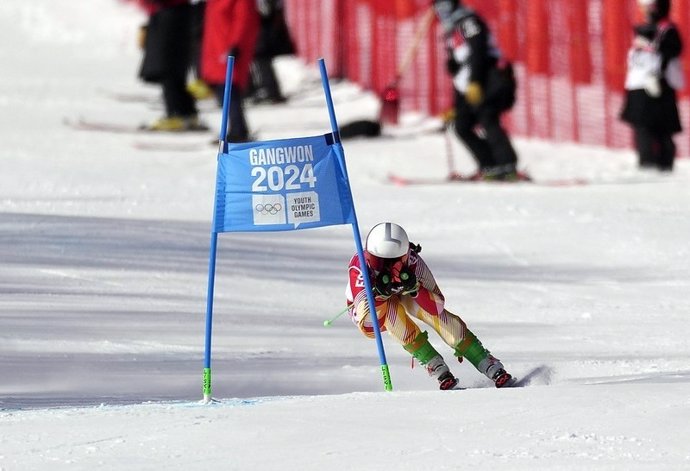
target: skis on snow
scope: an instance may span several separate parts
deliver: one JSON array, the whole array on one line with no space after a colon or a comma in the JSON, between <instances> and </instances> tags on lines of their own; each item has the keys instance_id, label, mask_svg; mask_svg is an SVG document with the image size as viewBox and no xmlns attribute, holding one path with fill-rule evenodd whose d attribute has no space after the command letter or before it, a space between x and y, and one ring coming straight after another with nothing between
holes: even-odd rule
<instances>
[{"instance_id":1,"label":"skis on snow","mask_svg":"<svg viewBox=\"0 0 690 471\"><path fill-rule=\"evenodd\" d=\"M551 368L545 365L540 365L529 370L522 375L514 376L499 389L516 388L526 387L534 383L545 385L550 382L552 372ZM474 389L471 387L457 385L452 389L459 390Z\"/></svg>"},{"instance_id":2,"label":"skis on snow","mask_svg":"<svg viewBox=\"0 0 690 471\"><path fill-rule=\"evenodd\" d=\"M519 172L516 179L506 180L487 180L477 179L471 176L467 176L456 173L452 173L444 178L405 177L395 174L388 174L388 181L393 184L400 186L417 185L433 185L458 183L489 184L498 184L503 185L521 183L534 184L544 186L579 186L588 184L587 180L577 178L569 179L535 180L527 174Z\"/></svg>"},{"instance_id":3,"label":"skis on snow","mask_svg":"<svg viewBox=\"0 0 690 471\"><path fill-rule=\"evenodd\" d=\"M205 126L201 126L197 128L174 131L163 131L151 129L148 125L144 124L137 125L133 125L122 123L92 120L81 118L74 120L68 118L64 118L62 123L66 126L76 130L109 132L112 133L137 134L141 133L150 134L161 135L165 134L170 135L207 133L210 130Z\"/></svg>"},{"instance_id":4,"label":"skis on snow","mask_svg":"<svg viewBox=\"0 0 690 471\"><path fill-rule=\"evenodd\" d=\"M139 150L150 151L181 152L187 152L206 151L218 146L218 141L212 138L207 129L198 129L179 131L153 131L144 124L139 126L113 122L92 120L81 118L75 119L63 118L63 124L72 129L82 131L91 131L118 134L130 134L152 136L161 136L155 140L145 138L136 140L131 143L132 147Z\"/></svg>"}]
</instances>

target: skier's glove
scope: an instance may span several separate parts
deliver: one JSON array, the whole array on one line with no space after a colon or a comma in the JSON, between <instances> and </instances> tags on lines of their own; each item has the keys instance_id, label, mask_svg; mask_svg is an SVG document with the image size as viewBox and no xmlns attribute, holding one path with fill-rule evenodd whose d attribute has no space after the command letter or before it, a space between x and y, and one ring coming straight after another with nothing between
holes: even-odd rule
<instances>
[{"instance_id":1,"label":"skier's glove","mask_svg":"<svg viewBox=\"0 0 690 471\"><path fill-rule=\"evenodd\" d=\"M480 104L483 99L483 91L480 83L473 81L468 84L465 93L465 98L468 103L473 106Z\"/></svg>"},{"instance_id":2,"label":"skier's glove","mask_svg":"<svg viewBox=\"0 0 690 471\"><path fill-rule=\"evenodd\" d=\"M139 49L143 50L145 49L146 41L147 34L148 24L142 24L137 31L137 32L136 42Z\"/></svg>"},{"instance_id":3,"label":"skier's glove","mask_svg":"<svg viewBox=\"0 0 690 471\"><path fill-rule=\"evenodd\" d=\"M443 112L439 115L444 125L447 126L454 122L455 120L456 115L455 110L454 108L450 108ZM410 243L411 249L414 244Z\"/></svg>"},{"instance_id":4,"label":"skier's glove","mask_svg":"<svg viewBox=\"0 0 690 471\"><path fill-rule=\"evenodd\" d=\"M390 274L385 272L381 272L376 276L374 284L374 291L379 295L385 297L389 297L393 294L394 290L394 285Z\"/></svg>"},{"instance_id":5,"label":"skier's glove","mask_svg":"<svg viewBox=\"0 0 690 471\"><path fill-rule=\"evenodd\" d=\"M652 98L656 98L660 97L662 92L660 83L658 78L654 75L650 75L645 79L644 88L645 92Z\"/></svg>"},{"instance_id":6,"label":"skier's glove","mask_svg":"<svg viewBox=\"0 0 690 471\"><path fill-rule=\"evenodd\" d=\"M420 284L417 279L415 273L406 268L400 271L401 288L402 286L401 294L416 297L418 293Z\"/></svg>"},{"instance_id":7,"label":"skier's glove","mask_svg":"<svg viewBox=\"0 0 690 471\"><path fill-rule=\"evenodd\" d=\"M236 59L234 60L237 61L239 57L240 53L239 48L238 46L232 46L230 50L228 55L232 56Z\"/></svg>"}]
</instances>

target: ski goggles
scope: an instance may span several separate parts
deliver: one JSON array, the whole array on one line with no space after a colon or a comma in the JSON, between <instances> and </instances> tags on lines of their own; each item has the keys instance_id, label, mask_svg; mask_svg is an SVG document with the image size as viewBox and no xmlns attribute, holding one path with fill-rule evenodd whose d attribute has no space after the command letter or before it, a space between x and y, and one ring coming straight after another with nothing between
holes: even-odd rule
<instances>
[{"instance_id":1,"label":"ski goggles","mask_svg":"<svg viewBox=\"0 0 690 471\"><path fill-rule=\"evenodd\" d=\"M378 257L367 252L365 252L365 259L368 267L376 273L385 272L399 272L400 268L406 265L409 257L409 252L400 257L392 258L384 258Z\"/></svg>"}]
</instances>

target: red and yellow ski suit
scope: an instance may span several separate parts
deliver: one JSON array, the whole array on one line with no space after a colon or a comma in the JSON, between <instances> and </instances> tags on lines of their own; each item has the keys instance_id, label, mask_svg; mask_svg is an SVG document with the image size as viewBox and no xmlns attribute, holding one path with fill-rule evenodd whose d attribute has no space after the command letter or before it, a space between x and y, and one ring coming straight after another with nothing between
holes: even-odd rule
<instances>
[{"instance_id":1,"label":"red and yellow ski suit","mask_svg":"<svg viewBox=\"0 0 690 471\"><path fill-rule=\"evenodd\" d=\"M414 272L420 284L418 294L414 297L408 294L395 294L389 297L376 296L375 303L378 321L381 332L388 331L404 348L414 350L413 341L420 338L421 330L410 317L418 319L432 327L446 343L461 355L475 338L461 318L445 309L445 299L426 263L414 250L409 250L407 265L410 270ZM359 258L355 253L349 263L349 281L346 291L350 317L364 335L370 338L374 336L372 321L370 316ZM377 273L369 267L370 276L374 277Z\"/></svg>"}]
</instances>

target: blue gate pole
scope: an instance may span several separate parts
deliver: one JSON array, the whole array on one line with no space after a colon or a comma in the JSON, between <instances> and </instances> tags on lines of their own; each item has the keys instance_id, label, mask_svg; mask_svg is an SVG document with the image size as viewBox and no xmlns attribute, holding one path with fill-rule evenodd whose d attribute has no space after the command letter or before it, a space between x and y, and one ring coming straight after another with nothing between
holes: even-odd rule
<instances>
[{"instance_id":1,"label":"blue gate pole","mask_svg":"<svg viewBox=\"0 0 690 471\"><path fill-rule=\"evenodd\" d=\"M222 117L219 137L219 141L221 145L219 152L224 152L226 149L226 142L228 127L230 105L230 101L235 57L233 56L228 56L226 72L226 80L224 89Z\"/></svg>"},{"instance_id":2,"label":"blue gate pole","mask_svg":"<svg viewBox=\"0 0 690 471\"><path fill-rule=\"evenodd\" d=\"M208 276L207 299L205 333L205 344L203 378L203 403L212 403L211 373L211 346L214 291L218 233L216 229L217 199L217 182L214 194L214 212L212 220L212 227L210 244ZM224 92L222 118L219 134L219 154L225 152L227 145L227 136L228 118L230 102L230 93L232 85L232 79L234 64L234 57L230 56L227 63L225 88Z\"/></svg>"},{"instance_id":3,"label":"blue gate pole","mask_svg":"<svg viewBox=\"0 0 690 471\"><path fill-rule=\"evenodd\" d=\"M385 391L392 391L392 384L381 335L370 278L365 259L355 210L353 205L353 216L352 229L364 282L367 300L379 356ZM334 140L339 151L337 152L342 170L349 184L346 166L339 133L339 128L337 122L326 68L324 59L322 57L318 62L320 70L322 82L327 104ZM352 201L352 194L348 183L348 190Z\"/></svg>"}]
</instances>

